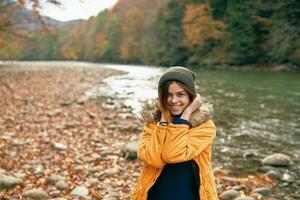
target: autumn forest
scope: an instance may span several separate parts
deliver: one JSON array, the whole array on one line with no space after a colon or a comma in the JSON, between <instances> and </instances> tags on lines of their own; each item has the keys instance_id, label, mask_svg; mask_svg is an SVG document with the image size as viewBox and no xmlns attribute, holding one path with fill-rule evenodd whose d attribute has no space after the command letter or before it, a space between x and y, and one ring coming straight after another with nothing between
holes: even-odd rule
<instances>
[{"instance_id":1,"label":"autumn forest","mask_svg":"<svg viewBox=\"0 0 300 200\"><path fill-rule=\"evenodd\" d=\"M97 62L127 63L166 66L173 65L206 66L226 65L231 66L286 64L300 68L300 2L296 0L260 0L252 1L228 0L119 0L113 8L105 10L87 20L82 20L67 26L53 27L46 23L39 28L28 30L20 29L16 19L16 12L21 6L13 6L4 0L0 0L0 60L81 60Z\"/></svg>"}]
</instances>

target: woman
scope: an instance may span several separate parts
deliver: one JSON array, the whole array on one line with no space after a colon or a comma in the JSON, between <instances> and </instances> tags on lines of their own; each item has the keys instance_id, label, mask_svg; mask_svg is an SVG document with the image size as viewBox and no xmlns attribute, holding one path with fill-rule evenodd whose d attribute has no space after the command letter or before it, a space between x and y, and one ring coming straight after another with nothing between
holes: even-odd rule
<instances>
[{"instance_id":1,"label":"woman","mask_svg":"<svg viewBox=\"0 0 300 200\"><path fill-rule=\"evenodd\" d=\"M154 103L145 105L142 114L146 124L145 125L139 143L137 151L138 158L142 160L144 164L137 184L134 189L131 195L131 200L218 200L211 162L211 153L212 143L216 133L215 125L211 119L212 111L211 104L203 103L199 94L196 94L195 83L195 74L187 68L177 66L167 69L160 79L158 85L158 97Z\"/></svg>"}]
</instances>

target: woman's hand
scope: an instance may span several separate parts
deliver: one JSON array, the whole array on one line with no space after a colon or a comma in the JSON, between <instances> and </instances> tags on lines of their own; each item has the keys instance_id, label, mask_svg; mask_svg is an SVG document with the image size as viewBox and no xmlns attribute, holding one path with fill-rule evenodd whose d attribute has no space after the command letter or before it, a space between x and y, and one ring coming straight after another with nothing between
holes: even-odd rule
<instances>
[{"instance_id":1,"label":"woman's hand","mask_svg":"<svg viewBox=\"0 0 300 200\"><path fill-rule=\"evenodd\" d=\"M187 106L187 107L183 112L181 116L181 118L189 121L191 114L201 106L202 102L200 94L197 94L195 98L189 106Z\"/></svg>"},{"instance_id":2,"label":"woman's hand","mask_svg":"<svg viewBox=\"0 0 300 200\"><path fill-rule=\"evenodd\" d=\"M194 100L193 101L185 110L187 110L192 113L201 106L202 102L200 94L197 94Z\"/></svg>"}]
</instances>

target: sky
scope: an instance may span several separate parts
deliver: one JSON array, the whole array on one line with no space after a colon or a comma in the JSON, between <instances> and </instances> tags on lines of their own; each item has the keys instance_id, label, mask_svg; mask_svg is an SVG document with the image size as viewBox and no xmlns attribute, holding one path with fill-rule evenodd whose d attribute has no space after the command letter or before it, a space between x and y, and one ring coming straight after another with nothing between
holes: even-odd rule
<instances>
[{"instance_id":1,"label":"sky","mask_svg":"<svg viewBox=\"0 0 300 200\"><path fill-rule=\"evenodd\" d=\"M100 12L107 8L111 8L115 3L116 5L117 0L59 0L62 4L62 6L56 6L49 3L44 3L47 1L45 0L41 0L41 14L44 15L48 16L54 19L62 21L66 21L76 19L87 19L92 16L95 16Z\"/></svg>"}]
</instances>

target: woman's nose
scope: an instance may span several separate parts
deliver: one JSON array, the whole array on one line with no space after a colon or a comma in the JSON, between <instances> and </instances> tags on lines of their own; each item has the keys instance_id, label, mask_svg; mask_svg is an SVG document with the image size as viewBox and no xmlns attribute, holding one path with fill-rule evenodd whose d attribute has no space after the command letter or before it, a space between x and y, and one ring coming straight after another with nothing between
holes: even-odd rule
<instances>
[{"instance_id":1,"label":"woman's nose","mask_svg":"<svg viewBox=\"0 0 300 200\"><path fill-rule=\"evenodd\" d=\"M171 99L171 103L176 103L178 100L179 99L175 96L172 96Z\"/></svg>"}]
</instances>

